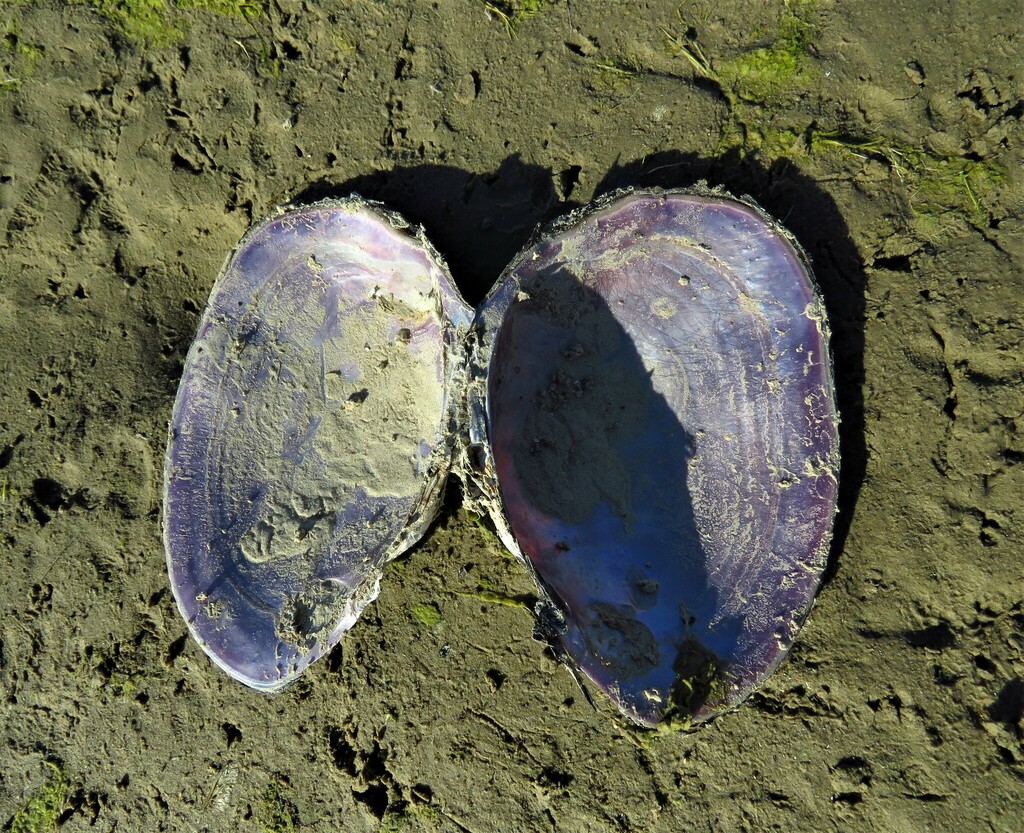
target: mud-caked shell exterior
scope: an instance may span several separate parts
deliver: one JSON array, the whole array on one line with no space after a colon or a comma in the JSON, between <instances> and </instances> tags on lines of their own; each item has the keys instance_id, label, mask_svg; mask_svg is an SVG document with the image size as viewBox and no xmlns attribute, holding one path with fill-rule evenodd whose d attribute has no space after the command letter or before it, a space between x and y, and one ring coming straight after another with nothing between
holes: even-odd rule
<instances>
[{"instance_id":1,"label":"mud-caked shell exterior","mask_svg":"<svg viewBox=\"0 0 1024 833\"><path fill-rule=\"evenodd\" d=\"M568 659L638 724L698 723L733 707L759 685L788 652L814 597L825 566L837 500L838 424L824 311L805 256L790 235L753 203L700 187L689 191L620 192L558 223L515 258L477 314L471 337L469 470L476 475L476 505L491 512L504 543L531 566L560 624L555 635Z\"/></svg>"},{"instance_id":2,"label":"mud-caked shell exterior","mask_svg":"<svg viewBox=\"0 0 1024 833\"><path fill-rule=\"evenodd\" d=\"M245 684L269 693L286 685L338 640L377 594L382 566L417 540L437 512L451 459L456 405L449 379L464 376L462 340L472 315L454 287L445 264L419 232L378 205L355 198L279 210L251 230L232 253L216 283L186 362L172 417L165 469L164 535L170 578L178 606L194 637L220 667Z\"/></svg>"}]
</instances>

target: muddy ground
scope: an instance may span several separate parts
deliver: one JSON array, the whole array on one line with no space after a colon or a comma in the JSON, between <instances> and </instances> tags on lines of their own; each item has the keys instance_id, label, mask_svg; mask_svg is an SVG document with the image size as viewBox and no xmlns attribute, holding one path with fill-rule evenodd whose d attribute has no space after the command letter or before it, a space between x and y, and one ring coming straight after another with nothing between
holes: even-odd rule
<instances>
[{"instance_id":1,"label":"muddy ground","mask_svg":"<svg viewBox=\"0 0 1024 833\"><path fill-rule=\"evenodd\" d=\"M560 1L486 5L479 0L307 2L5 2L0 50L0 560L0 824L11 830L264 831L1019 831L1024 829L1024 268L1024 182L1021 178L1024 44L1019 2L688 2ZM620 184L686 185L702 179L754 197L789 227L812 256L830 313L843 428L842 507L827 580L791 657L743 707L693 734L650 735L623 724L601 698L593 706L533 634L528 574L452 500L428 540L389 568L380 597L334 652L286 692L269 699L228 680L187 637L168 586L160 536L161 480L167 421L189 343L222 259L249 225L280 201L358 192L384 201L427 229L471 303L478 300L537 225Z\"/></svg>"}]
</instances>

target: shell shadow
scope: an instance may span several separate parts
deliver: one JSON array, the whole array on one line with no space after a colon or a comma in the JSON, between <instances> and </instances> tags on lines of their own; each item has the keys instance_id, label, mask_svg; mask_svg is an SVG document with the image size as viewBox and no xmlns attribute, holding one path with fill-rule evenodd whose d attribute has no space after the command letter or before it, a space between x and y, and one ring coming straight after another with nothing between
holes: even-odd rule
<instances>
[{"instance_id":1,"label":"shell shadow","mask_svg":"<svg viewBox=\"0 0 1024 833\"><path fill-rule=\"evenodd\" d=\"M479 303L512 258L528 243L538 226L560 214L563 208L556 195L552 173L549 169L523 163L517 154L506 158L496 170L488 173L474 173L455 167L440 165L397 166L391 170L362 175L336 184L321 178L294 196L296 202L308 202L330 197L345 197L354 192L364 197L381 201L413 223L423 226L429 238L446 259L466 300L473 306Z\"/></svg>"},{"instance_id":2,"label":"shell shadow","mask_svg":"<svg viewBox=\"0 0 1024 833\"><path fill-rule=\"evenodd\" d=\"M749 629L744 616L727 613L711 574L728 566L714 563L703 545L688 475L697 440L680 420L682 390L673 385L671 369L661 365L662 355L648 346L646 360L622 320L633 316L632 305L613 310L609 300L558 264L522 281L523 298L509 307L494 349L501 362L491 371L492 443L502 498L519 545L527 553L565 621L556 636L577 665L630 716L646 725L656 725L668 711L686 720L703 709L728 680L742 688L750 658L739 642Z\"/></svg>"},{"instance_id":3,"label":"shell shadow","mask_svg":"<svg viewBox=\"0 0 1024 833\"><path fill-rule=\"evenodd\" d=\"M613 166L598 185L596 196L626 186L674 188L690 186L700 180L724 187L735 195L750 195L794 235L811 258L813 270L828 313L838 405L841 417L840 432L841 465L837 516L823 586L835 578L866 472L867 454L864 419L865 277L862 258L851 238L847 224L833 198L791 160L780 160L767 168L735 152L714 160L690 153L667 151Z\"/></svg>"},{"instance_id":4,"label":"shell shadow","mask_svg":"<svg viewBox=\"0 0 1024 833\"><path fill-rule=\"evenodd\" d=\"M842 215L832 198L793 163L784 160L767 167L735 155L713 160L696 154L669 150L636 161L620 163L608 170L595 191L597 196L626 186L675 188L691 186L704 179L737 195L750 195L792 232L810 256L830 320L832 352L841 422L840 437L842 459L838 501L839 509L823 585L836 575L865 473L867 457L863 409L865 278L861 259ZM486 295L513 257L531 241L539 226L579 205L558 199L555 173L549 169L525 163L515 154L490 173L476 173L445 165L402 166L337 182L320 179L295 196L297 203L357 193L383 202L421 226L447 260L461 292L474 306ZM698 618L717 604L702 554L695 550L687 577L703 610L689 613ZM605 608L596 608L587 615L591 641L614 640L614 631L602 632L615 619L600 615ZM708 649L724 660L736 646L727 640ZM683 481L679 496L681 517L688 517L685 504L691 499ZM679 673L695 675L693 665L704 661L698 650ZM699 711L709 690L685 704L688 710ZM684 432L667 405L662 412L672 417L665 430ZM680 439L678 454L687 455L687 443ZM673 470L686 472L685 465L673 466ZM651 586L641 579L638 588Z\"/></svg>"}]
</instances>

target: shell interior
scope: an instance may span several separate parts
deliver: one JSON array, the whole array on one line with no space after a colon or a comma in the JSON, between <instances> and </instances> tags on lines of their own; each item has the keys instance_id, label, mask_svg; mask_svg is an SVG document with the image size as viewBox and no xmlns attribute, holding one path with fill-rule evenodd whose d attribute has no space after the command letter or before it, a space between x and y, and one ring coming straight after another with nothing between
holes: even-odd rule
<instances>
[{"instance_id":1,"label":"shell interior","mask_svg":"<svg viewBox=\"0 0 1024 833\"><path fill-rule=\"evenodd\" d=\"M562 615L561 644L576 665L638 723L654 726L667 716L699 721L738 704L787 653L813 598L825 563L836 502L837 426L823 310L802 255L789 237L753 205L701 192L632 194L573 218L518 256L488 303L497 328L487 339L487 406L496 482L512 543L528 559Z\"/></svg>"},{"instance_id":2,"label":"shell interior","mask_svg":"<svg viewBox=\"0 0 1024 833\"><path fill-rule=\"evenodd\" d=\"M279 212L250 231L228 261L216 285L187 359L172 418L165 474L165 538L169 570L179 608L195 638L222 668L246 685L269 692L283 687L340 638L377 594L382 565L416 541L436 511L451 458L451 376L459 372L458 330L466 330L470 313L453 286L443 262L396 217L357 199Z\"/></svg>"},{"instance_id":3,"label":"shell interior","mask_svg":"<svg viewBox=\"0 0 1024 833\"><path fill-rule=\"evenodd\" d=\"M436 252L399 218L357 198L278 212L244 237L219 278L188 358L172 420L166 472L165 536L172 587L193 636L228 674L261 691L279 690L336 642L378 590L382 566L415 542L433 518L449 471L462 477L470 504L490 514L505 544L531 568L542 590L554 636L567 658L636 722L652 727L667 719L700 722L740 703L786 655L814 597L825 563L835 508L838 465L837 421L824 314L806 259L788 234L751 202L700 188L688 191L619 193L561 222L517 256L473 319Z\"/></svg>"}]
</instances>

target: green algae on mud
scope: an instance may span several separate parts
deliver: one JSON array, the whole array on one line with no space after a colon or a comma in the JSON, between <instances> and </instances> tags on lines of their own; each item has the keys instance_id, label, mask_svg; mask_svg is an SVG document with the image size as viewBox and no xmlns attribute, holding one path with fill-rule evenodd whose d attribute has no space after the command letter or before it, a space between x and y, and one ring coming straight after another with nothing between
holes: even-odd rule
<instances>
[{"instance_id":1,"label":"green algae on mud","mask_svg":"<svg viewBox=\"0 0 1024 833\"><path fill-rule=\"evenodd\" d=\"M539 14L551 0L493 0L481 0L487 13L501 22L505 28L510 39L515 38L520 27L525 23Z\"/></svg>"},{"instance_id":2,"label":"green algae on mud","mask_svg":"<svg viewBox=\"0 0 1024 833\"><path fill-rule=\"evenodd\" d=\"M91 11L106 19L123 38L150 48L164 47L183 42L197 22L189 12L211 13L226 18L234 18L244 22L261 43L260 56L262 63L272 70L277 66L269 57L269 46L254 24L263 14L262 3L251 0L70 0L71 4ZM33 0L9 0L6 19L0 22L0 56L7 55L0 67L0 94L17 86L33 72L42 54L42 46L21 38L19 10L29 5Z\"/></svg>"},{"instance_id":3,"label":"green algae on mud","mask_svg":"<svg viewBox=\"0 0 1024 833\"><path fill-rule=\"evenodd\" d=\"M17 6L21 3L17 3L9 10L7 18L0 23L0 93L13 90L21 85L25 79L33 74L39 61L43 56L43 48L39 45L27 40L22 36L19 18L16 13Z\"/></svg>"},{"instance_id":4,"label":"green algae on mud","mask_svg":"<svg viewBox=\"0 0 1024 833\"><path fill-rule=\"evenodd\" d=\"M746 50L731 58L711 59L699 43L697 29L676 12L685 34L679 35L663 29L671 54L686 61L696 75L715 85L728 107L714 155L719 158L758 156L766 166L782 160L817 162L835 173L859 160L878 159L887 164L905 197L912 228L927 240L950 231L950 222L962 221L982 229L990 223L991 213L986 206L995 189L1007 179L1006 168L994 159L961 154L941 154L882 133L864 134L844 130L842 125L824 129L815 118L784 112L799 96L811 94L816 78L811 55L820 13L818 0L800 0L783 5L769 45ZM630 75L645 71L635 62L627 67ZM775 108L772 119L764 115Z\"/></svg>"},{"instance_id":5,"label":"green algae on mud","mask_svg":"<svg viewBox=\"0 0 1024 833\"><path fill-rule=\"evenodd\" d=\"M912 213L935 218L950 213L958 215L979 227L988 224L989 214L982 201L1007 179L1007 170L992 159L979 159L966 156L941 156L922 147L880 135L865 137L847 136L837 131L825 132L808 129L809 147L812 152L834 151L864 160L871 157L884 160L899 180L905 184L908 202ZM915 221L927 235L928 225L916 215Z\"/></svg>"},{"instance_id":6,"label":"green algae on mud","mask_svg":"<svg viewBox=\"0 0 1024 833\"><path fill-rule=\"evenodd\" d=\"M430 626L434 626L440 624L443 620L441 612L436 603L429 602L413 604L411 611L416 620L425 625Z\"/></svg>"},{"instance_id":7,"label":"green algae on mud","mask_svg":"<svg viewBox=\"0 0 1024 833\"><path fill-rule=\"evenodd\" d=\"M16 812L5 829L12 833L48 833L57 829L60 816L65 807L69 785L66 772L61 766L46 760L45 765L50 770L46 781Z\"/></svg>"},{"instance_id":8,"label":"green algae on mud","mask_svg":"<svg viewBox=\"0 0 1024 833\"><path fill-rule=\"evenodd\" d=\"M262 4L244 0L72 0L73 3L88 6L110 21L116 29L129 39L143 42L155 46L167 45L179 40L184 36L181 11L194 9L211 12L224 16L237 18L250 24L262 14Z\"/></svg>"},{"instance_id":9,"label":"green algae on mud","mask_svg":"<svg viewBox=\"0 0 1024 833\"><path fill-rule=\"evenodd\" d=\"M815 18L817 0L797 0L781 7L775 30L768 34L769 45L751 47L730 58L709 60L698 41L696 29L676 10L682 33L674 33L663 27L670 54L684 58L699 75L718 84L724 96L734 105L739 101L764 103L781 96L799 86L806 86L811 77L807 64L808 51L816 31Z\"/></svg>"},{"instance_id":10,"label":"green algae on mud","mask_svg":"<svg viewBox=\"0 0 1024 833\"><path fill-rule=\"evenodd\" d=\"M255 810L254 821L264 833L295 833L301 829L302 825L296 805L290 798L286 779L276 779L265 789Z\"/></svg>"}]
</instances>

